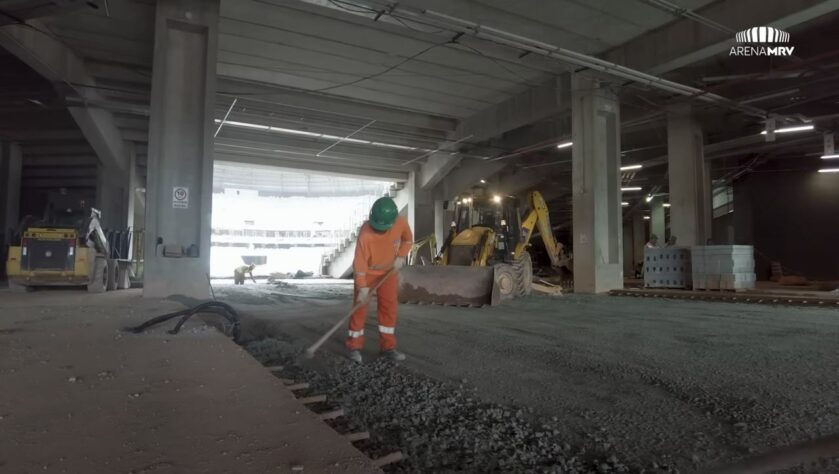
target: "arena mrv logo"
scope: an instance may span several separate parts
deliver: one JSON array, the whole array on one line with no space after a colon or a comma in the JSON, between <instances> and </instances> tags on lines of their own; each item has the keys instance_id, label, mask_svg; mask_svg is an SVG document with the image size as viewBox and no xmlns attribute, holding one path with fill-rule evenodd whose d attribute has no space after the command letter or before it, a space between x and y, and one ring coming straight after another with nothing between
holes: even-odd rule
<instances>
[{"instance_id":1,"label":"arena mrv logo","mask_svg":"<svg viewBox=\"0 0 839 474\"><path fill-rule=\"evenodd\" d=\"M782 45L790 42L790 34L774 27L764 26L748 28L736 34L737 45L731 47L730 56L793 56L794 46L788 46Z\"/></svg>"}]
</instances>

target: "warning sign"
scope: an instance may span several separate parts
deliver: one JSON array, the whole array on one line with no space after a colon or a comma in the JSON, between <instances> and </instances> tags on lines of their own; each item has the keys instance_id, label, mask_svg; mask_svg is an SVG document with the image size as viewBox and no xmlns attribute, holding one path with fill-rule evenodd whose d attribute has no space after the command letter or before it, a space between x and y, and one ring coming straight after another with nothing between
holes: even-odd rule
<instances>
[{"instance_id":1,"label":"warning sign","mask_svg":"<svg viewBox=\"0 0 839 474\"><path fill-rule=\"evenodd\" d=\"M173 188L173 196L172 207L179 209L187 209L189 206L189 187L184 187L177 186Z\"/></svg>"}]
</instances>

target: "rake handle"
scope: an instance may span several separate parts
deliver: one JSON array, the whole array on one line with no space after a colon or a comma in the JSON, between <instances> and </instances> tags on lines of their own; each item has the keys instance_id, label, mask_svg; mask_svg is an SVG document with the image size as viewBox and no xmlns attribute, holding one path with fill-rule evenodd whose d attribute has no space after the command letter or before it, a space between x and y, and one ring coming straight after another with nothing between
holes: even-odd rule
<instances>
[{"instance_id":1,"label":"rake handle","mask_svg":"<svg viewBox=\"0 0 839 474\"><path fill-rule=\"evenodd\" d=\"M312 358L317 350L340 328L345 325L347 320L360 308L369 303L370 300L374 292L389 278L399 271L393 266L379 281L377 284L372 287L366 299L357 303L351 308L349 312L338 321L319 339L304 351L307 358Z\"/></svg>"}]
</instances>

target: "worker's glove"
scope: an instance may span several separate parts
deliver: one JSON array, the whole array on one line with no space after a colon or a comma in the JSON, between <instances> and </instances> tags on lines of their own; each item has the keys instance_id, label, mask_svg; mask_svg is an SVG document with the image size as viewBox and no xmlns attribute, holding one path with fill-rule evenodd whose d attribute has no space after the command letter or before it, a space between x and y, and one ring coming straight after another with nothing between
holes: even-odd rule
<instances>
[{"instance_id":1,"label":"worker's glove","mask_svg":"<svg viewBox=\"0 0 839 474\"><path fill-rule=\"evenodd\" d=\"M395 261L394 262L393 267L396 271L400 269L406 265L406 257L397 257Z\"/></svg>"},{"instance_id":2,"label":"worker's glove","mask_svg":"<svg viewBox=\"0 0 839 474\"><path fill-rule=\"evenodd\" d=\"M361 302L366 301L370 293L370 288L364 287L363 288L359 288L358 291L357 302Z\"/></svg>"}]
</instances>

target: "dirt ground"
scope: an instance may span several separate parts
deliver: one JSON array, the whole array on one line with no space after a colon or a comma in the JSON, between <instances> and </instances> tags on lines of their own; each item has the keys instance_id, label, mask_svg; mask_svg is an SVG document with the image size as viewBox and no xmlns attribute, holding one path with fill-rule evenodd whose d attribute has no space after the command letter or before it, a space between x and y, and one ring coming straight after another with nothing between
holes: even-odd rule
<instances>
[{"instance_id":1,"label":"dirt ground","mask_svg":"<svg viewBox=\"0 0 839 474\"><path fill-rule=\"evenodd\" d=\"M342 334L330 340L321 356L333 367L308 370L308 377L339 386L336 396L345 396L367 423L383 423L366 412L384 411L392 419L407 407L369 397L352 397L365 384L403 383L412 386L421 379L447 395L430 397L432 402L446 404L449 399L474 401L453 401L455 417L422 426L442 435L422 439L424 446L402 447L417 457L429 455L428 451L476 439L489 444L459 451L460 455L479 453L494 441L484 433L487 419L472 419L460 409L464 404L477 403L491 414L497 408L523 413L520 429L522 448L496 457L517 459L539 472L552 455L560 459L549 469L558 472L677 472L697 472L780 447L839 432L839 314L837 310L597 296L574 295L559 297L534 297L491 308L467 309L432 306L401 306L397 335L400 347L410 358L395 371L401 378L377 379L375 320L368 321L366 356L370 372L350 372L338 359L343 353ZM294 288L282 288L283 301L269 296L275 289L268 285L216 288L217 297L240 306L247 316L246 332L252 341L273 337L284 347L250 346L258 357L288 359L290 353L316 340L349 306L350 284L322 287L297 283ZM411 432L402 442L417 442L416 414L401 414L405 419L386 426L392 439L400 437L399 429ZM449 464L441 457L415 468L478 471L477 464ZM839 472L835 458L804 467L796 472ZM482 466L483 470L498 470L500 465ZM554 444L568 448L551 451Z\"/></svg>"},{"instance_id":2,"label":"dirt ground","mask_svg":"<svg viewBox=\"0 0 839 474\"><path fill-rule=\"evenodd\" d=\"M225 336L200 321L189 322L177 336L166 333L176 321L144 334L126 333L123 329L167 312L183 309L177 302L142 299L139 289L92 295L82 290L57 290L20 294L0 290L0 473L62 472L67 473L236 473L293 472L296 465L308 472L376 472L370 460L295 398L270 371Z\"/></svg>"}]
</instances>

